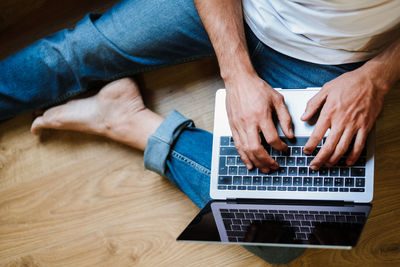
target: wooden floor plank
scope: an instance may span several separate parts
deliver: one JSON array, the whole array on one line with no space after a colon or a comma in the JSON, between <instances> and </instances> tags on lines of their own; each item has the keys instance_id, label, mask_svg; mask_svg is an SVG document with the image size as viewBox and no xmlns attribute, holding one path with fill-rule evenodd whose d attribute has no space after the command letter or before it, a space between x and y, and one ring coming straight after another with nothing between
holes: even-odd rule
<instances>
[{"instance_id":1,"label":"wooden floor plank","mask_svg":"<svg viewBox=\"0 0 400 267\"><path fill-rule=\"evenodd\" d=\"M46 131L38 138L30 134L29 129L32 119L30 113L0 124L0 266L230 266L271 266L239 246L186 243L179 243L174 240L199 210L185 195L164 178L144 169L142 152L100 137L70 132ZM376 171L373 209L357 247L349 251L310 249L301 257L288 266L400 266L400 170L399 166L400 142L400 85L396 86L386 98L383 111L376 125ZM215 91L223 86L215 59L209 58L201 61L151 72L137 77L148 106L165 116L174 109L193 119L198 127L212 131ZM29 0L5 0L0 5L0 32L0 59L39 37L71 24L89 10L104 10L116 1L73 0L65 2L50 0L37 1L30 7L21 5ZM21 19L9 19L13 9Z\"/></svg>"}]
</instances>

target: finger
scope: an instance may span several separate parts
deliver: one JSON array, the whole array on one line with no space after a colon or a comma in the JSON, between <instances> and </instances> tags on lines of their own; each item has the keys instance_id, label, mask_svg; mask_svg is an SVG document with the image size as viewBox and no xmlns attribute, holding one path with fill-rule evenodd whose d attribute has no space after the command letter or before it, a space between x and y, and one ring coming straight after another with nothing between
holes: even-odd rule
<instances>
[{"instance_id":1,"label":"finger","mask_svg":"<svg viewBox=\"0 0 400 267\"><path fill-rule=\"evenodd\" d=\"M254 128L247 132L248 142L248 151L246 151L246 153L255 166L264 172L269 172L270 168L276 169L278 168L278 164L272 159L265 149L261 144L261 139L259 133L256 128Z\"/></svg>"},{"instance_id":2,"label":"finger","mask_svg":"<svg viewBox=\"0 0 400 267\"><path fill-rule=\"evenodd\" d=\"M367 137L367 131L364 129L360 129L357 134L352 151L350 153L346 161L347 166L348 165L352 165L356 162L360 155L364 147Z\"/></svg>"},{"instance_id":3,"label":"finger","mask_svg":"<svg viewBox=\"0 0 400 267\"><path fill-rule=\"evenodd\" d=\"M280 125L282 130L286 137L290 138L294 138L294 134L292 120L289 112L286 105L283 100L281 102L276 105L275 106L275 110L277 114Z\"/></svg>"},{"instance_id":4,"label":"finger","mask_svg":"<svg viewBox=\"0 0 400 267\"><path fill-rule=\"evenodd\" d=\"M277 150L285 150L288 148L286 144L280 139L273 121L272 119L272 115L268 114L266 120L262 123L260 123L261 130L267 143Z\"/></svg>"},{"instance_id":5,"label":"finger","mask_svg":"<svg viewBox=\"0 0 400 267\"><path fill-rule=\"evenodd\" d=\"M333 154L331 155L330 159L328 159L326 164L329 168L330 167L336 164L347 150L352 140L355 133L353 129L346 128L343 134L340 139Z\"/></svg>"},{"instance_id":6,"label":"finger","mask_svg":"<svg viewBox=\"0 0 400 267\"><path fill-rule=\"evenodd\" d=\"M317 121L317 122L314 129L303 150L305 154L310 154L315 150L316 146L320 143L326 132L330 126L330 121L327 117L322 114L321 115Z\"/></svg>"},{"instance_id":7,"label":"finger","mask_svg":"<svg viewBox=\"0 0 400 267\"><path fill-rule=\"evenodd\" d=\"M324 103L326 99L327 93L326 95L325 90L321 89L321 91L320 91L308 101L305 111L301 117L301 120L306 121L312 118L312 117Z\"/></svg>"},{"instance_id":8,"label":"finger","mask_svg":"<svg viewBox=\"0 0 400 267\"><path fill-rule=\"evenodd\" d=\"M232 127L231 126L232 132L232 134L234 141L235 146L243 162L249 170L253 168L253 165L249 158L243 149L244 145L243 144L243 139L236 128Z\"/></svg>"},{"instance_id":9,"label":"finger","mask_svg":"<svg viewBox=\"0 0 400 267\"><path fill-rule=\"evenodd\" d=\"M320 168L330 157L335 150L336 146L340 139L344 130L342 129L332 129L323 145L321 149L316 156L312 161L310 164L310 168L314 170L316 170Z\"/></svg>"}]
</instances>

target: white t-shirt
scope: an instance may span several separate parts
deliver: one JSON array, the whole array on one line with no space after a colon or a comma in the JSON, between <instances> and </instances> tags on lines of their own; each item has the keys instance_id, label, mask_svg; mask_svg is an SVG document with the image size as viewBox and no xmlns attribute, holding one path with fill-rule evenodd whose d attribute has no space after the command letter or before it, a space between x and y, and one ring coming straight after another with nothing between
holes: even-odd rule
<instances>
[{"instance_id":1,"label":"white t-shirt","mask_svg":"<svg viewBox=\"0 0 400 267\"><path fill-rule=\"evenodd\" d=\"M265 44L277 51L295 58L310 62L331 65L362 61L372 58L400 36L400 0L243 0L244 17L249 26L257 37Z\"/></svg>"}]
</instances>

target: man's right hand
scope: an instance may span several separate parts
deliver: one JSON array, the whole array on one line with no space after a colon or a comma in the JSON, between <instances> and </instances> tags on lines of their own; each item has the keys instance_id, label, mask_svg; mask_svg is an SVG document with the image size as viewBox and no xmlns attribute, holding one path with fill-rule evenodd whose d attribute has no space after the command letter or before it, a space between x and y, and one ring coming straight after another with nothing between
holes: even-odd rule
<instances>
[{"instance_id":1,"label":"man's right hand","mask_svg":"<svg viewBox=\"0 0 400 267\"><path fill-rule=\"evenodd\" d=\"M284 133L288 138L293 138L294 136L291 118L282 95L276 91L256 74L250 76L244 75L240 77L235 76L234 80L225 80L225 84L227 88L226 102L226 106L231 129L236 148L247 168L251 169L255 166L263 172L268 172L272 169L278 169L278 163L273 160L261 144L260 131L263 134L268 144L278 150L286 150L287 146L279 137L273 121L273 117L272 113L276 112L279 122Z\"/></svg>"}]
</instances>

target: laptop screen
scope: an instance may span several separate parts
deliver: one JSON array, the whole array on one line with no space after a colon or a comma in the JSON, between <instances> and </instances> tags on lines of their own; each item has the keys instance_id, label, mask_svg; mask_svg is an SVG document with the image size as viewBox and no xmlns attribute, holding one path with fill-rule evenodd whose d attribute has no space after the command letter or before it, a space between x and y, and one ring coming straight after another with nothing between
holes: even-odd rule
<instances>
[{"instance_id":1,"label":"laptop screen","mask_svg":"<svg viewBox=\"0 0 400 267\"><path fill-rule=\"evenodd\" d=\"M177 239L180 241L196 241L251 245L306 247L317 247L349 249L356 245L371 208L371 204L354 204L333 202L279 201L252 202L251 200L245 202L219 201L214 200L207 204Z\"/></svg>"}]
</instances>

